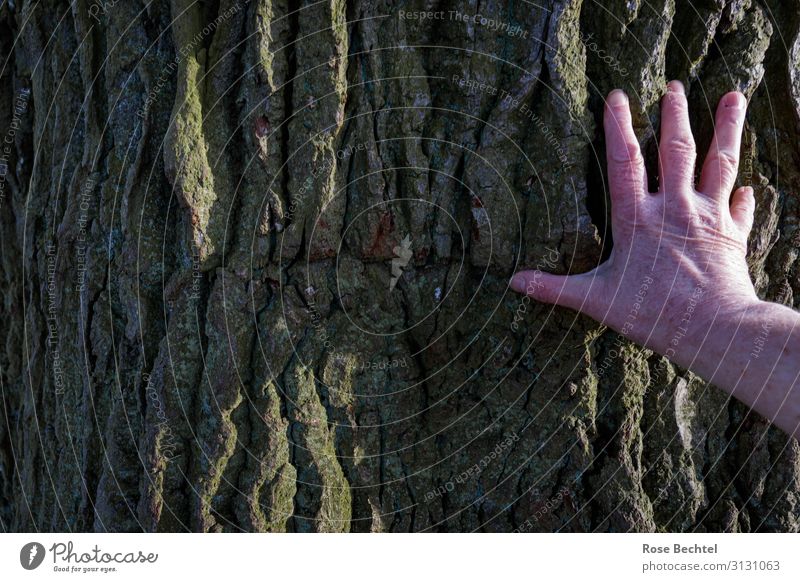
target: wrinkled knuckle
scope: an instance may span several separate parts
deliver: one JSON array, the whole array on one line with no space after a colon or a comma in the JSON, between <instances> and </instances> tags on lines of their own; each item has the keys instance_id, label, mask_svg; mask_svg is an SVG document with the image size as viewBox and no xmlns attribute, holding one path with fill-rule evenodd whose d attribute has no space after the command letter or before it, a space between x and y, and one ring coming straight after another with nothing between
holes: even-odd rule
<instances>
[{"instance_id":1,"label":"wrinkled knuckle","mask_svg":"<svg viewBox=\"0 0 800 582\"><path fill-rule=\"evenodd\" d=\"M730 184L735 180L738 170L738 156L730 151L720 150L712 154L712 167L716 166L717 170L717 178L719 178L721 184L726 185Z\"/></svg>"},{"instance_id":2,"label":"wrinkled knuckle","mask_svg":"<svg viewBox=\"0 0 800 582\"><path fill-rule=\"evenodd\" d=\"M726 171L735 174L738 167L738 155L732 151L726 150L720 150L714 153L718 164L718 165L722 171Z\"/></svg>"},{"instance_id":3,"label":"wrinkled knuckle","mask_svg":"<svg viewBox=\"0 0 800 582\"><path fill-rule=\"evenodd\" d=\"M638 169L639 166L643 166L643 159L640 148L638 143L634 142L628 142L623 145L611 149L611 160L617 164L624 166L629 166L633 169Z\"/></svg>"},{"instance_id":4,"label":"wrinkled knuckle","mask_svg":"<svg viewBox=\"0 0 800 582\"><path fill-rule=\"evenodd\" d=\"M671 157L682 158L689 160L693 160L696 155L696 150L694 140L687 136L676 136L669 139L665 145L665 150Z\"/></svg>"}]
</instances>

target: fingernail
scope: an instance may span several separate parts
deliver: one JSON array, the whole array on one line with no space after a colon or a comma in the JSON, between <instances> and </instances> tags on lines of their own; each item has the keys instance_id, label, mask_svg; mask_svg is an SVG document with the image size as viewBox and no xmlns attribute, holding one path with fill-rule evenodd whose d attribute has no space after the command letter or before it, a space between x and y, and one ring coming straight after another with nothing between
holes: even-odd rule
<instances>
[{"instance_id":1,"label":"fingernail","mask_svg":"<svg viewBox=\"0 0 800 582\"><path fill-rule=\"evenodd\" d=\"M519 293L525 293L526 281L525 276L520 273L516 273L512 278L510 282L510 286L512 290Z\"/></svg>"},{"instance_id":2,"label":"fingernail","mask_svg":"<svg viewBox=\"0 0 800 582\"><path fill-rule=\"evenodd\" d=\"M723 104L726 108L743 109L746 104L746 100L743 94L737 92L729 93L723 97Z\"/></svg>"},{"instance_id":3,"label":"fingernail","mask_svg":"<svg viewBox=\"0 0 800 582\"><path fill-rule=\"evenodd\" d=\"M609 106L619 106L628 104L628 99L626 95L623 91L619 89L615 89L608 95L607 102Z\"/></svg>"},{"instance_id":4,"label":"fingernail","mask_svg":"<svg viewBox=\"0 0 800 582\"><path fill-rule=\"evenodd\" d=\"M672 92L683 94L685 94L685 90L684 86L682 82L678 80L671 80L667 85L667 91Z\"/></svg>"}]
</instances>

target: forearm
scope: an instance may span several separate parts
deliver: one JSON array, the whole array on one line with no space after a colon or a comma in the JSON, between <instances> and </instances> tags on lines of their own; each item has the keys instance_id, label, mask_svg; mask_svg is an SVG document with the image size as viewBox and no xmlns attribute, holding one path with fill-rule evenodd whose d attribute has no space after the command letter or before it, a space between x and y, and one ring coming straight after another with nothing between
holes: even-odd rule
<instances>
[{"instance_id":1,"label":"forearm","mask_svg":"<svg viewBox=\"0 0 800 582\"><path fill-rule=\"evenodd\" d=\"M767 418L790 435L800 439L800 314L782 305L762 301L758 301L741 308L734 316L717 312L691 330L691 340L676 349L667 348L665 355L726 391Z\"/></svg>"}]
</instances>

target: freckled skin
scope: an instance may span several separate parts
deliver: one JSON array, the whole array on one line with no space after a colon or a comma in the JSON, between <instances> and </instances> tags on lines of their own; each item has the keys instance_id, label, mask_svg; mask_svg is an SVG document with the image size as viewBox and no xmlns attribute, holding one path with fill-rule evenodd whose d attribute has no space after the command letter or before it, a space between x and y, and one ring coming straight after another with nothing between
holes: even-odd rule
<instances>
[{"instance_id":1,"label":"freckled skin","mask_svg":"<svg viewBox=\"0 0 800 582\"><path fill-rule=\"evenodd\" d=\"M609 260L590 272L566 277L525 270L513 276L511 287L538 300L578 310L702 376L774 422L788 434L800 439L800 314L787 307L759 300L750 280L746 262L747 238L752 227L755 204L753 188L743 187L730 194L736 179L746 100L740 92L727 93L721 100L716 113L715 135L705 159L698 186L694 186L695 144L690 128L687 102L681 82L671 81L661 104L662 124L659 149L659 192L648 192L643 158L633 131L627 96L617 89L608 96L604 116L614 244Z\"/></svg>"}]
</instances>

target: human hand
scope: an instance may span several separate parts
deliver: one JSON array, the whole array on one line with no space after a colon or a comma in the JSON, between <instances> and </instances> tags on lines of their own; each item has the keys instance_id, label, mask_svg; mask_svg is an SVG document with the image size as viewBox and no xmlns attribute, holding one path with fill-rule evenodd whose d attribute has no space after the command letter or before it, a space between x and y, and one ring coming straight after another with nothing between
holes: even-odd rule
<instances>
[{"instance_id":1,"label":"human hand","mask_svg":"<svg viewBox=\"0 0 800 582\"><path fill-rule=\"evenodd\" d=\"M715 135L707 154L698 186L694 185L695 145L690 126L687 101L682 84L672 80L663 99L659 159L659 192L648 193L643 157L632 127L628 98L619 89L608 96L604 117L614 245L609 260L590 272L569 276L559 276L536 271L522 271L514 276L510 287L537 300L576 309L622 333L627 337L685 365L696 354L704 335L729 332L711 322L733 318L758 301L749 277L745 256L755 205L752 187L740 188L731 194L737 174L741 136L747 101L741 93L733 92L722 97L717 110Z\"/></svg>"}]
</instances>

